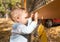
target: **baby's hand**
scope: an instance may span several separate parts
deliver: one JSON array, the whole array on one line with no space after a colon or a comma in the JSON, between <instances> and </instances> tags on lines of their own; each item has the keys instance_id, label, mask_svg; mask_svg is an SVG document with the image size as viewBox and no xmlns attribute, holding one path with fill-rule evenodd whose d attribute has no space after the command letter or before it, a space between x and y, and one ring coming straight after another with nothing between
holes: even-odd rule
<instances>
[{"instance_id":1,"label":"baby's hand","mask_svg":"<svg viewBox=\"0 0 60 42\"><path fill-rule=\"evenodd\" d=\"M36 12L34 17L34 21L37 22L38 22L38 12Z\"/></svg>"},{"instance_id":2,"label":"baby's hand","mask_svg":"<svg viewBox=\"0 0 60 42\"><path fill-rule=\"evenodd\" d=\"M30 17L33 18L34 16L33 12Z\"/></svg>"}]
</instances>

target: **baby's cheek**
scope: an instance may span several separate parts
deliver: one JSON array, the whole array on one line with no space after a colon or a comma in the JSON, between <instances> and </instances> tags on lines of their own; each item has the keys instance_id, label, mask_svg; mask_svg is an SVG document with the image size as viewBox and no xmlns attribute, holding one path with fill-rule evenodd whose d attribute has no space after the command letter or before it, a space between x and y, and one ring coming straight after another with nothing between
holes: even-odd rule
<instances>
[{"instance_id":1,"label":"baby's cheek","mask_svg":"<svg viewBox=\"0 0 60 42\"><path fill-rule=\"evenodd\" d=\"M24 21L27 22L26 18Z\"/></svg>"},{"instance_id":2,"label":"baby's cheek","mask_svg":"<svg viewBox=\"0 0 60 42\"><path fill-rule=\"evenodd\" d=\"M25 20L28 21L28 19Z\"/></svg>"}]
</instances>

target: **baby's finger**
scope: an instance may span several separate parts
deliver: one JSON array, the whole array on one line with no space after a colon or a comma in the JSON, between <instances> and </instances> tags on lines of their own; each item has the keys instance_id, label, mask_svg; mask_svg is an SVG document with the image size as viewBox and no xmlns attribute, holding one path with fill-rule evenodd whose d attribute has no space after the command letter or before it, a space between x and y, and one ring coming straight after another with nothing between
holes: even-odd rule
<instances>
[{"instance_id":1,"label":"baby's finger","mask_svg":"<svg viewBox=\"0 0 60 42\"><path fill-rule=\"evenodd\" d=\"M33 12L30 17L33 18L34 16Z\"/></svg>"},{"instance_id":2,"label":"baby's finger","mask_svg":"<svg viewBox=\"0 0 60 42\"><path fill-rule=\"evenodd\" d=\"M35 18L38 18L38 12L35 13Z\"/></svg>"}]
</instances>

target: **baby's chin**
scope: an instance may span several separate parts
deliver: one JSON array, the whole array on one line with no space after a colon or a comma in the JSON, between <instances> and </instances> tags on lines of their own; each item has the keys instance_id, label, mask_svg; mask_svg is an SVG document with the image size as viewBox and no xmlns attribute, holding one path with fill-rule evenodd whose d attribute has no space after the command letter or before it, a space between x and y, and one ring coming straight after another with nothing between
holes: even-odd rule
<instances>
[{"instance_id":1,"label":"baby's chin","mask_svg":"<svg viewBox=\"0 0 60 42\"><path fill-rule=\"evenodd\" d=\"M25 23L23 24L25 25L29 24L27 23L29 22Z\"/></svg>"}]
</instances>

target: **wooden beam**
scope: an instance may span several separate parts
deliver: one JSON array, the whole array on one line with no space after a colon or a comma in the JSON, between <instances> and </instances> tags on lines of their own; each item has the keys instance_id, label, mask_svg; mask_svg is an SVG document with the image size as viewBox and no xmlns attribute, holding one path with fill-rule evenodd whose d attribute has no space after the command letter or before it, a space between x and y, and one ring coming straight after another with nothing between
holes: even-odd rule
<instances>
[{"instance_id":1,"label":"wooden beam","mask_svg":"<svg viewBox=\"0 0 60 42\"><path fill-rule=\"evenodd\" d=\"M24 0L24 7L26 10L26 0Z\"/></svg>"}]
</instances>

